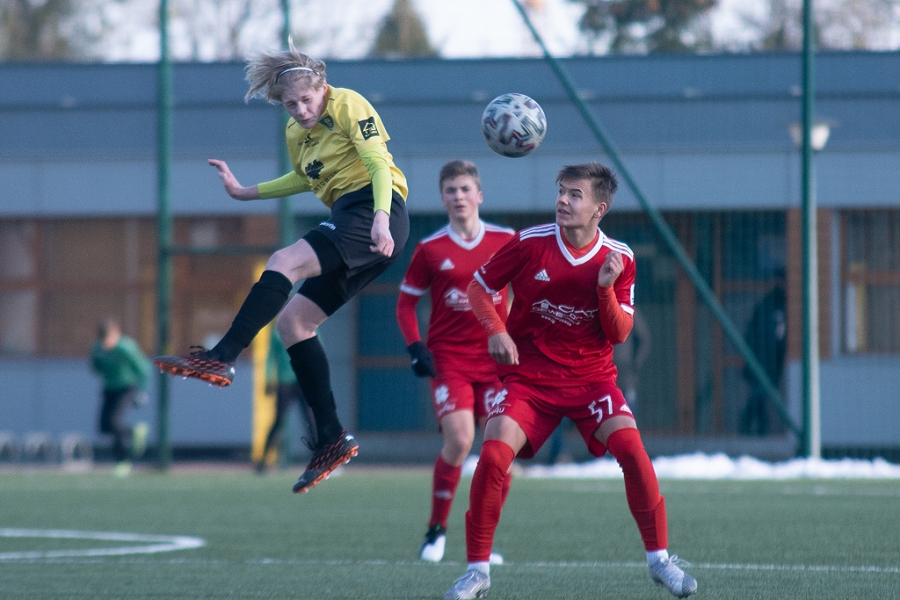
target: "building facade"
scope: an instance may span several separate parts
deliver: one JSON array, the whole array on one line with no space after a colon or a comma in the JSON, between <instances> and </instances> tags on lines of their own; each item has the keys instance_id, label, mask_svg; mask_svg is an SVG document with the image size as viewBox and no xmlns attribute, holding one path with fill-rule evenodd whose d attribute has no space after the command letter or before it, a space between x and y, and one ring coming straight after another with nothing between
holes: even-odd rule
<instances>
[{"instance_id":1,"label":"building facade","mask_svg":"<svg viewBox=\"0 0 900 600\"><path fill-rule=\"evenodd\" d=\"M0 431L94 434L98 386L88 370L87 353L98 318L116 314L149 355L156 352L157 229L156 70L154 65L1 64L0 69L0 418ZM663 215L738 328L746 332L756 307L775 287L786 289L784 374L779 383L794 423L800 419L800 157L788 131L800 118L800 57L795 54L578 58L562 61L583 98L609 133L638 189ZM459 157L475 160L483 175L485 219L518 228L552 220L556 171L563 165L607 158L546 62L539 60L429 60L335 62L328 65L329 83L358 90L376 105L391 137L389 149L409 180L412 233L404 258L322 328L342 416L375 456L399 459L433 455L439 442L424 382L413 377L394 316L397 288L416 241L445 222L436 182L441 164ZM825 53L817 56L817 119L831 128L827 144L815 157L819 247L822 438L826 455L898 455L900 372L900 53ZM177 64L175 68L174 158L171 170L176 255L170 340L175 351L213 342L225 331L266 255L279 242L276 202L235 202L226 196L206 158L223 158L244 184L276 178L282 137L279 109L259 101L243 103L246 87L241 64ZM742 375L744 363L623 181L603 231L633 247L638 261L637 308L649 331L644 360L637 367L635 409L652 454L712 450L782 458L796 451L796 438L771 406L766 430L747 431L742 420L751 385ZM227 390L213 390L194 382L173 382L170 431L176 447L241 447L250 444L251 370L239 364L237 382ZM480 136L480 114L490 99L512 90L538 99L548 118L548 134L539 151L521 160L492 154ZM323 219L328 210L309 193L290 200L298 236ZM139 416L155 418L152 402Z\"/></svg>"}]
</instances>

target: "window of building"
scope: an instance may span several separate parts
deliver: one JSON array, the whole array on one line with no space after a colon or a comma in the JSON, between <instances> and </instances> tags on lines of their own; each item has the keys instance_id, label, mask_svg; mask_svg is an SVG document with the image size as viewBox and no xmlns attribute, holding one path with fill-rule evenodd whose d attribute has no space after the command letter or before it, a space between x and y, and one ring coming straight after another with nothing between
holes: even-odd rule
<instances>
[{"instance_id":1,"label":"window of building","mask_svg":"<svg viewBox=\"0 0 900 600\"><path fill-rule=\"evenodd\" d=\"M136 338L147 353L157 350L157 283L158 261L156 222L152 217L122 218L0 219L0 358L39 356L84 357L95 337L96 323L110 315L120 320L126 333ZM226 330L277 238L276 220L268 215L214 218L178 218L175 222L175 245L199 254L177 254L173 263L174 292L170 315L171 349L185 351L189 345L214 343ZM241 248L261 248L259 253L246 254Z\"/></svg>"},{"instance_id":2,"label":"window of building","mask_svg":"<svg viewBox=\"0 0 900 600\"><path fill-rule=\"evenodd\" d=\"M865 211L847 211L842 214L841 223L843 245L841 274L843 311L843 340L844 350L849 353L900 353L900 210L869 210Z\"/></svg>"},{"instance_id":3,"label":"window of building","mask_svg":"<svg viewBox=\"0 0 900 600\"><path fill-rule=\"evenodd\" d=\"M27 355L35 352L37 345L37 338L34 325L36 321L36 288L37 266L34 252L34 248L37 238L37 226L29 221L14 220L0 222L0 354L10 356Z\"/></svg>"}]
</instances>

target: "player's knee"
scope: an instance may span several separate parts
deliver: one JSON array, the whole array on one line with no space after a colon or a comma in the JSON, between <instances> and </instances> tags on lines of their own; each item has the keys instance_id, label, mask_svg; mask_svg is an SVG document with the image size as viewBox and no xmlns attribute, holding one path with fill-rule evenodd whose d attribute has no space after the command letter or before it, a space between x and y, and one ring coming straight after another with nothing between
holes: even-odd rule
<instances>
[{"instance_id":1,"label":"player's knee","mask_svg":"<svg viewBox=\"0 0 900 600\"><path fill-rule=\"evenodd\" d=\"M317 276L321 274L321 268L318 257L308 244L298 244L278 250L271 255L266 265L266 270L276 271L284 275L293 283L303 279Z\"/></svg>"},{"instance_id":2,"label":"player's knee","mask_svg":"<svg viewBox=\"0 0 900 600\"><path fill-rule=\"evenodd\" d=\"M294 320L291 316L287 314L287 311L281 311L276 318L275 324L277 333L280 337L282 341L284 341L291 336L289 335L293 328L293 324Z\"/></svg>"},{"instance_id":3,"label":"player's knee","mask_svg":"<svg viewBox=\"0 0 900 600\"><path fill-rule=\"evenodd\" d=\"M443 457L448 463L456 465L462 464L471 449L474 439L474 435L470 435L465 432L455 432L445 437L442 453Z\"/></svg>"},{"instance_id":4,"label":"player's knee","mask_svg":"<svg viewBox=\"0 0 900 600\"><path fill-rule=\"evenodd\" d=\"M621 465L624 461L632 462L638 457L646 453L638 430L634 428L623 428L615 431L609 435L606 446L609 452Z\"/></svg>"},{"instance_id":5,"label":"player's knee","mask_svg":"<svg viewBox=\"0 0 900 600\"><path fill-rule=\"evenodd\" d=\"M266 264L265 270L278 272L290 278L288 274L290 271L292 266L291 254L289 248L278 250L271 255Z\"/></svg>"},{"instance_id":6,"label":"player's knee","mask_svg":"<svg viewBox=\"0 0 900 600\"><path fill-rule=\"evenodd\" d=\"M283 310L276 319L276 328L278 333L287 348L288 347L300 341L313 337L316 333L317 325L308 323L298 315L294 314L289 310Z\"/></svg>"},{"instance_id":7,"label":"player's knee","mask_svg":"<svg viewBox=\"0 0 900 600\"><path fill-rule=\"evenodd\" d=\"M275 271L281 273L293 283L305 277L303 276L298 276L298 273L305 273L303 257L299 256L289 248L285 248L277 251L270 257L266 265L265 269L269 271Z\"/></svg>"},{"instance_id":8,"label":"player's knee","mask_svg":"<svg viewBox=\"0 0 900 600\"><path fill-rule=\"evenodd\" d=\"M481 453L479 459L479 464L484 462L486 467L496 469L505 477L515 457L515 451L506 443L499 440L486 440L482 445Z\"/></svg>"},{"instance_id":9,"label":"player's knee","mask_svg":"<svg viewBox=\"0 0 900 600\"><path fill-rule=\"evenodd\" d=\"M446 463L455 467L461 466L465 461L469 451L460 451L459 448L449 447L445 445L441 452L441 456Z\"/></svg>"}]
</instances>

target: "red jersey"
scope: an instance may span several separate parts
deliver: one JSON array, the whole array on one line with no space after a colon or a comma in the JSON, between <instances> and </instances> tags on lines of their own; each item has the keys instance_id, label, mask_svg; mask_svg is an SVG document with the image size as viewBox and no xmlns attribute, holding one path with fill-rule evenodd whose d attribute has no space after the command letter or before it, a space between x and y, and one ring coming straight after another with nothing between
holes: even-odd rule
<instances>
[{"instance_id":1,"label":"red jersey","mask_svg":"<svg viewBox=\"0 0 900 600\"><path fill-rule=\"evenodd\" d=\"M426 346L437 356L449 354L465 358L472 357L482 361L495 362L488 357L486 335L471 311L468 300L467 289L475 271L516 234L513 230L482 222L478 235L473 240L463 240L448 224L418 243L400 288L401 292L421 298L430 288L432 305ZM493 302L501 318L505 320L507 293L505 286L501 286L493 295ZM408 344L417 340L405 339ZM404 331L404 337L408 338L408 331Z\"/></svg>"},{"instance_id":2,"label":"red jersey","mask_svg":"<svg viewBox=\"0 0 900 600\"><path fill-rule=\"evenodd\" d=\"M524 229L476 272L475 277L488 293L503 289L511 282L514 301L505 327L518 348L519 365L499 365L500 377L511 377L516 380L539 380L544 384L582 385L586 382L606 382L615 384L617 371L613 363L613 349L602 328L598 314L597 282L599 271L610 251L622 253L624 268L612 287L622 311L633 315L635 268L633 252L627 245L609 238L598 229L598 235L589 251L577 258L568 250L556 223Z\"/></svg>"}]
</instances>

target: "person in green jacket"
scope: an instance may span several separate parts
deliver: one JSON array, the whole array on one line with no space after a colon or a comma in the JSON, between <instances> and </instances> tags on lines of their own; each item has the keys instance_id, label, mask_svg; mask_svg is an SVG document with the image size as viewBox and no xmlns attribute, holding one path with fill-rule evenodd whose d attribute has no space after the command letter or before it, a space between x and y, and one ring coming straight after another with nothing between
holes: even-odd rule
<instances>
[{"instance_id":1,"label":"person in green jacket","mask_svg":"<svg viewBox=\"0 0 900 600\"><path fill-rule=\"evenodd\" d=\"M91 367L102 379L102 400L99 419L99 429L101 433L111 435L113 439L112 453L116 463L115 472L116 476L127 476L130 472L129 447L134 458L142 454L146 446L147 424L139 423L132 427L125 421L128 409L145 403L147 399L146 388L150 371L150 363L135 340L123 334L119 322L113 318L105 318L98 324L97 337L91 352Z\"/></svg>"}]
</instances>

